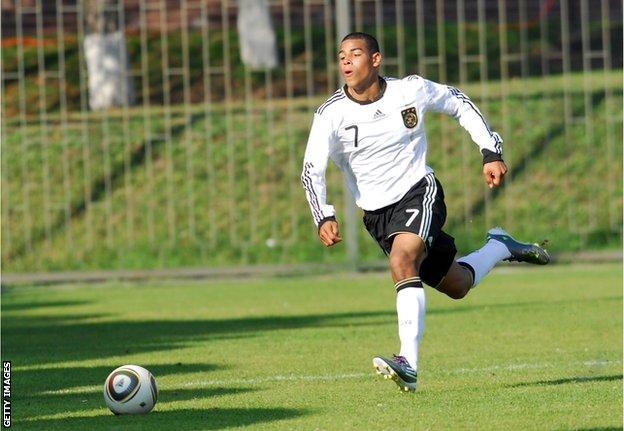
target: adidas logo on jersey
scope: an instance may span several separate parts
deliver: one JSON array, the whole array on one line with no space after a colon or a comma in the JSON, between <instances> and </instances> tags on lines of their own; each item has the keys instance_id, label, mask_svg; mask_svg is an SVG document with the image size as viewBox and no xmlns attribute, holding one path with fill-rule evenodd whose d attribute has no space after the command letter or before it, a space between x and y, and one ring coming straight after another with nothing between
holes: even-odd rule
<instances>
[{"instance_id":1,"label":"adidas logo on jersey","mask_svg":"<svg viewBox=\"0 0 624 431\"><path fill-rule=\"evenodd\" d=\"M381 119L386 117L386 114L382 113L379 109L377 109L374 115L373 119L376 120Z\"/></svg>"}]
</instances>

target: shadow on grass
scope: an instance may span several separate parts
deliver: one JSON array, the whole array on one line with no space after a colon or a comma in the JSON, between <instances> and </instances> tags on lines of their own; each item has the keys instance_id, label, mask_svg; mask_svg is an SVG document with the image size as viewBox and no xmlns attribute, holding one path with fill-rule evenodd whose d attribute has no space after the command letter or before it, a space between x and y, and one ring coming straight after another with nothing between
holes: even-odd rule
<instances>
[{"instance_id":1,"label":"shadow on grass","mask_svg":"<svg viewBox=\"0 0 624 431\"><path fill-rule=\"evenodd\" d=\"M171 411L160 411L156 410L149 414L136 416L121 416L107 415L88 417L70 417L59 419L41 419L28 422L15 423L20 428L29 429L28 424L33 424L32 429L59 430L93 430L108 429L139 430L166 429L185 430L217 430L276 422L299 417L307 413L306 410L281 408L209 408L205 409L183 409Z\"/></svg>"},{"instance_id":2,"label":"shadow on grass","mask_svg":"<svg viewBox=\"0 0 624 431\"><path fill-rule=\"evenodd\" d=\"M120 364L111 364L110 366L86 367L66 367L23 370L16 369L13 374L14 389L13 394L13 400L16 419L20 417L26 418L34 416L50 415L62 412L78 412L90 409L96 409L104 406L103 391L103 385L107 375ZM159 385L159 402L179 401L202 398L210 398L225 395L252 391L251 389L214 387L204 388L166 388L159 379L164 376L197 373L206 373L192 377L193 381L204 378L211 372L221 368L215 365L198 363L152 364L143 364L154 374ZM180 381L184 382L184 378L175 378Z\"/></svg>"},{"instance_id":3,"label":"shadow on grass","mask_svg":"<svg viewBox=\"0 0 624 431\"><path fill-rule=\"evenodd\" d=\"M37 394L43 392L70 391L74 388L97 385L102 385L109 373L120 365L112 360L110 365L104 366L86 366L82 367L66 366L55 368L47 368L23 370L17 369L13 370L13 378L15 382L20 382L22 387L27 390L28 394ZM139 364L146 368L154 375L157 380L162 376L203 372L207 373L224 368L213 364L191 363L157 364Z\"/></svg>"},{"instance_id":4,"label":"shadow on grass","mask_svg":"<svg viewBox=\"0 0 624 431\"><path fill-rule=\"evenodd\" d=\"M15 314L2 316L2 350L4 359L13 361L13 367L51 364L58 362L78 361L176 349L203 342L254 337L270 331L306 328L332 328L395 325L397 312L393 309L375 311L283 316L265 316L224 319L160 320L131 320L89 321L95 316L91 315L32 316ZM429 309L427 315L440 315L510 308L550 307L554 304L577 303L578 300L565 299L560 301L533 301L480 305L461 305ZM622 300L618 297L600 298L595 300ZM101 315L97 317L115 317Z\"/></svg>"},{"instance_id":5,"label":"shadow on grass","mask_svg":"<svg viewBox=\"0 0 624 431\"><path fill-rule=\"evenodd\" d=\"M615 375L593 376L580 376L569 378L550 380L545 380L533 382L527 382L511 385L508 387L525 387L530 386L553 385L560 385L574 383L600 382L607 381L619 381L621 382L623 378L623 374L613 374Z\"/></svg>"},{"instance_id":6,"label":"shadow on grass","mask_svg":"<svg viewBox=\"0 0 624 431\"><path fill-rule=\"evenodd\" d=\"M382 323L395 323L395 310L353 313L343 313L290 316L269 316L228 319L182 320L118 320L105 322L75 321L69 323L63 322L66 316L16 316L2 319L2 349L4 358L13 361L13 366L43 365L58 362L76 361L166 350L182 347L198 342L256 336L267 331L316 327L345 327L378 325ZM88 315L82 317L88 319Z\"/></svg>"},{"instance_id":7,"label":"shadow on grass","mask_svg":"<svg viewBox=\"0 0 624 431\"><path fill-rule=\"evenodd\" d=\"M102 388L98 384L98 387L85 392L75 393L48 393L29 396L18 396L13 398L15 420L26 420L48 415L55 415L61 413L68 415L99 409L106 409ZM214 386L202 388L182 388L168 389L160 387L157 406L164 403L205 400L212 400L224 396L249 393L257 389L238 387L222 387Z\"/></svg>"},{"instance_id":8,"label":"shadow on grass","mask_svg":"<svg viewBox=\"0 0 624 431\"><path fill-rule=\"evenodd\" d=\"M94 321L88 320L65 320L65 316L32 316L16 313L11 317L2 316L2 336L3 359L13 361L14 419L25 426L40 429L120 429L161 429L169 425L175 429L218 429L280 420L302 415L303 411L279 408L271 409L216 409L210 410L190 409L171 412L155 412L143 418L86 417L89 413L103 408L103 397L100 389L108 373L125 361L125 355L149 352L160 352L184 346L245 337L256 337L271 331L305 328L337 328L386 323L395 324L395 311L391 310L354 313L340 313L288 316L266 316L223 319L129 320ZM187 388L183 386L185 377L175 377L177 388L166 388L158 379L165 375L198 373L187 379L205 379L220 366L201 363L201 358L197 358L198 363L166 365L143 363L156 376L160 391L159 403L197 400L203 405L212 406L211 401L215 397L251 391L252 389L222 387ZM95 367L63 365L68 362L94 359L106 360ZM66 411L65 419L35 419L42 416L59 415ZM169 358L170 354L162 353L160 357ZM72 414L83 416L75 418L67 417Z\"/></svg>"}]
</instances>

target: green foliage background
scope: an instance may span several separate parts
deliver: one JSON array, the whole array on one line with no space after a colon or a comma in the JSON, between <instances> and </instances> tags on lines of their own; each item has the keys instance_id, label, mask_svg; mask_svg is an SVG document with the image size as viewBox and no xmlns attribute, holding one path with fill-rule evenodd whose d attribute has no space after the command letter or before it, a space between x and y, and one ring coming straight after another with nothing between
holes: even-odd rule
<instances>
[{"instance_id":1,"label":"green foliage background","mask_svg":"<svg viewBox=\"0 0 624 431\"><path fill-rule=\"evenodd\" d=\"M65 41L66 87L57 80L38 80L38 49L30 48L23 52L24 86L8 79L4 87L2 142L2 259L5 272L75 269L177 267L181 266L348 261L344 243L328 250L319 245L299 180L302 158L312 113L328 93L323 29L312 28L314 95L306 97L306 81L295 76L291 95L283 85L284 67L271 72L275 99L267 100L265 72L247 73L240 64L235 36L231 33L232 99L224 100L224 80L216 77L207 88L202 77L202 49L207 48L211 66L223 65L223 32L212 33L207 46L196 32L189 36L191 99L184 105L182 76L171 75L171 106L163 107L162 37L149 34L147 56L141 59L140 36L128 36L128 47L136 70L147 61L147 86L137 78L138 107L91 113L86 111L86 89L81 87L77 41ZM488 83L465 83L460 88L479 105L492 127L504 137L505 159L511 169L504 189L492 193L483 186L479 151L454 121L434 114L428 118L429 162L444 185L449 216L446 228L456 239L461 254L479 246L488 227L502 225L524 240L548 240L551 252L620 248L622 236L622 70L540 77L538 51L531 49L529 57L529 72L538 76L499 82L499 61L488 61ZM456 26L447 25L447 80L458 81ZM344 215L342 180L336 169L328 169L329 201L337 207L339 221ZM363 228L357 227L360 259L365 264L384 257ZM167 35L168 68L181 67L183 47L179 33ZM14 48L2 49L3 70L17 71L21 54ZM303 32L292 32L292 53L295 62L305 62ZM43 53L46 70L59 68L59 50L45 46ZM499 58L496 30L488 31L488 56ZM476 51L476 26L467 26L467 52ZM427 53L436 52L434 26L426 26ZM417 64L416 44L405 43L407 64ZM518 31L508 30L510 48L518 45ZM539 34L529 30L530 46L538 47ZM246 78L252 87L252 99L244 101ZM550 42L555 43L559 28L551 22ZM477 68L467 68L468 81L478 78ZM394 27L385 28L386 40L392 40ZM438 72L433 68L427 78L438 79ZM407 41L417 37L407 28ZM565 121L567 108L572 121ZM592 35L600 33L592 24Z\"/></svg>"}]
</instances>

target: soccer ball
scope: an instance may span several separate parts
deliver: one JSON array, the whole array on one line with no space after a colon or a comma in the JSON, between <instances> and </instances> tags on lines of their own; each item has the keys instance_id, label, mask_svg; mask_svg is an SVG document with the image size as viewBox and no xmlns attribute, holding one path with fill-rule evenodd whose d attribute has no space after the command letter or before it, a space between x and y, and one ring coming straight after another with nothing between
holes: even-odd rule
<instances>
[{"instance_id":1,"label":"soccer ball","mask_svg":"<svg viewBox=\"0 0 624 431\"><path fill-rule=\"evenodd\" d=\"M117 415L126 414L142 414L150 412L156 403L158 392L156 382L152 374L146 369L142 367L134 365L124 365L111 372L107 378L104 385L104 398L107 405L112 412Z\"/></svg>"}]
</instances>

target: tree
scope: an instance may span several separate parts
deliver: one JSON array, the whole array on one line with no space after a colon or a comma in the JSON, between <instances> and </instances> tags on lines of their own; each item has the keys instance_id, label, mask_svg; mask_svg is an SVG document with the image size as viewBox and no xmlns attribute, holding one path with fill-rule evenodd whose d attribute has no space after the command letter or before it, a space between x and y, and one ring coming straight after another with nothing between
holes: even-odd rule
<instances>
[{"instance_id":1,"label":"tree","mask_svg":"<svg viewBox=\"0 0 624 431\"><path fill-rule=\"evenodd\" d=\"M84 0L84 7L86 26L86 35L84 39L84 50L88 73L89 105L92 110L105 109L115 106L130 105L134 103L134 89L132 80L129 73L129 61L127 53L124 29L120 27L120 21L118 13L118 2L124 0Z\"/></svg>"},{"instance_id":2,"label":"tree","mask_svg":"<svg viewBox=\"0 0 624 431\"><path fill-rule=\"evenodd\" d=\"M238 9L237 24L240 43L241 60L249 67L258 69L265 68L275 68L278 62L277 57L276 38L271 19L268 0L238 0Z\"/></svg>"}]
</instances>

